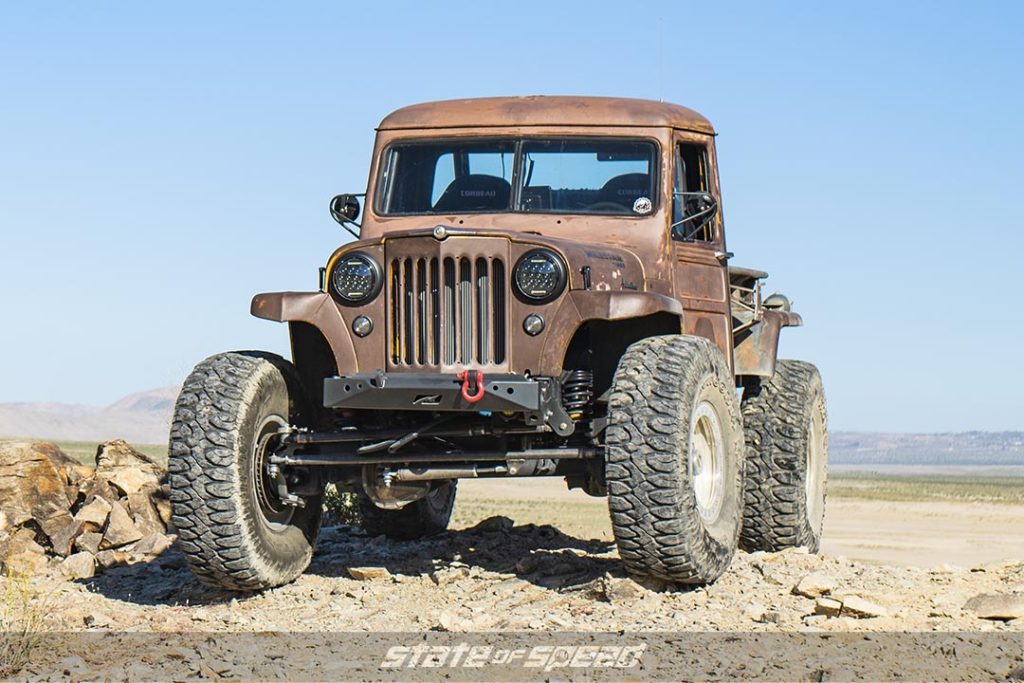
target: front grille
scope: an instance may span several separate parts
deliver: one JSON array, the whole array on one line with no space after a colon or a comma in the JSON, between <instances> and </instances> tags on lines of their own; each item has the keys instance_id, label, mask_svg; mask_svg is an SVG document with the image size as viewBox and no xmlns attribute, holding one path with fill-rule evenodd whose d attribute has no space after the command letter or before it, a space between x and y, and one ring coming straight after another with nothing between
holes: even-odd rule
<instances>
[{"instance_id":1,"label":"front grille","mask_svg":"<svg viewBox=\"0 0 1024 683\"><path fill-rule=\"evenodd\" d=\"M389 347L392 364L402 366L483 366L503 364L506 359L506 299L507 295L506 268L503 259L491 256L446 256L442 257L407 257L390 259L388 267L390 323Z\"/></svg>"}]
</instances>

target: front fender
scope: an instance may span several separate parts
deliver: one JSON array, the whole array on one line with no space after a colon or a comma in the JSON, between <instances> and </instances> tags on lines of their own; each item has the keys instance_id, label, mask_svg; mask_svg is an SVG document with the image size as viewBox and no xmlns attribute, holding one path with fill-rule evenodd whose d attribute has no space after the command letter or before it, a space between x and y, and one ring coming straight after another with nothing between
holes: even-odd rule
<instances>
[{"instance_id":1,"label":"front fender","mask_svg":"<svg viewBox=\"0 0 1024 683\"><path fill-rule=\"evenodd\" d=\"M307 323L318 329L330 347L339 373L348 373L360 371L357 356L349 326L329 294L322 292L276 292L258 294L253 297L251 305L251 314L259 318L281 322L298 322Z\"/></svg>"},{"instance_id":2,"label":"front fender","mask_svg":"<svg viewBox=\"0 0 1024 683\"><path fill-rule=\"evenodd\" d=\"M541 373L554 376L561 372L566 349L579 328L588 321L597 320L613 321L644 317L659 313L666 313L679 319L681 331L683 311L682 305L675 299L658 293L615 290L572 290L564 299L554 315L540 354L539 365Z\"/></svg>"}]
</instances>

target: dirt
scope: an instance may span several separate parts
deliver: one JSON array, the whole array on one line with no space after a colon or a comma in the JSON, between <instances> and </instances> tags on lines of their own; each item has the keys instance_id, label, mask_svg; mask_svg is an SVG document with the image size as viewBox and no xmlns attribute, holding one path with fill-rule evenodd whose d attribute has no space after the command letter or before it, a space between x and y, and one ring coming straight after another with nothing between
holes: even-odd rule
<instances>
[{"instance_id":1,"label":"dirt","mask_svg":"<svg viewBox=\"0 0 1024 683\"><path fill-rule=\"evenodd\" d=\"M832 497L827 501L823 553L828 556L842 556L869 563L928 568L944 564L966 567L1024 557L1024 506L970 502L864 500ZM455 522L467 527L487 515L506 514L521 523L551 523L567 533L587 538L612 539L605 498L593 498L578 490L568 491L561 480L548 479L527 482L507 480L474 480L461 482L456 505Z\"/></svg>"},{"instance_id":2,"label":"dirt","mask_svg":"<svg viewBox=\"0 0 1024 683\"><path fill-rule=\"evenodd\" d=\"M101 645L40 649L26 671L32 676L67 670L85 679L108 675L132 678L192 676L290 677L279 656L256 674L223 639L246 634L282 633L273 647L311 657L307 638L330 635L339 649L339 633L379 634L400 632L451 637L514 632L527 635L664 633L700 635L727 632L742 638L813 634L870 633L883 640L896 632L949 635L986 633L1012 638L999 657L984 655L974 669L959 659L956 671L1003 679L1015 661L1012 644L1024 638L1024 619L981 619L965 605L978 595L1024 595L1024 559L963 561L966 555L949 555L965 566L900 566L878 563L882 559L942 558L941 543L906 531L923 520L939 528L963 519L969 506L933 507L914 522L900 507L872 505L857 527L848 502L831 506L831 537L820 557L796 549L776 554L739 552L729 571L712 586L693 588L637 584L625 577L602 521L602 501L543 487L531 501L509 502L524 491L511 482L471 484L461 491L452 531L425 541L394 542L343 526L324 530L311 569L295 583L252 596L233 595L197 584L175 548L147 563L115 568L91 579L69 582L54 575L32 579L33 603L45 607L50 630L104 638ZM139 633L190 634L207 639L176 654L150 655L143 671L137 654L169 646L164 639L140 646ZM1012 518L999 517L1000 510L981 509L970 513L994 525L993 537L1013 540ZM809 582L832 587L818 598L794 594L794 587L814 573ZM557 527L530 523L535 516L555 517ZM851 548L867 561L837 554L835 548ZM772 674L781 679L817 673L799 671ZM893 676L906 674L893 654ZM912 547L927 547L930 554L915 556ZM919 676L939 679L946 674L929 671ZM220 662L220 674L203 662ZM868 675L885 679L888 669ZM313 678L338 676L322 670ZM951 651L965 657L962 643ZM517 518L489 517L497 511ZM954 526L950 535L967 532ZM1021 515L1009 507L1001 513ZM327 662L322 655L309 661Z\"/></svg>"}]
</instances>

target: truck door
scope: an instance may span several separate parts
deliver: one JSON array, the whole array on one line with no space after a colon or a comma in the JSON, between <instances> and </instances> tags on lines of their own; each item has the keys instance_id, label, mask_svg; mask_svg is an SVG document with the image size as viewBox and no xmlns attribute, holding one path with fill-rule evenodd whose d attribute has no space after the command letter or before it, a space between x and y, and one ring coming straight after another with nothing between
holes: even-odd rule
<instances>
[{"instance_id":1,"label":"truck door","mask_svg":"<svg viewBox=\"0 0 1024 683\"><path fill-rule=\"evenodd\" d=\"M684 330L686 334L705 337L720 347L732 369L732 330L726 253L720 208L708 222L692 218L702 211L697 193L709 193L717 203L719 196L717 182L710 170L711 151L707 145L697 142L677 140L674 152L674 187L670 236L674 258L674 291L684 310Z\"/></svg>"}]
</instances>

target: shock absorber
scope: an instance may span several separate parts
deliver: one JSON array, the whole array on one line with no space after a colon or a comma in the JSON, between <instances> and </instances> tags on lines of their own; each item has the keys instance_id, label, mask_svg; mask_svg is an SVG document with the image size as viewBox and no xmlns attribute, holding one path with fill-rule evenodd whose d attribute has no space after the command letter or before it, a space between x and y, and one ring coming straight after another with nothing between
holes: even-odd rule
<instances>
[{"instance_id":1,"label":"shock absorber","mask_svg":"<svg viewBox=\"0 0 1024 683\"><path fill-rule=\"evenodd\" d=\"M593 387L594 375L592 370L579 369L566 371L562 384L562 397L565 410L574 421L579 421L587 418L591 415L594 390Z\"/></svg>"}]
</instances>

